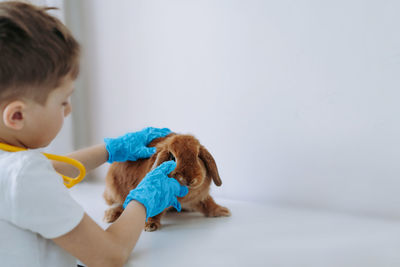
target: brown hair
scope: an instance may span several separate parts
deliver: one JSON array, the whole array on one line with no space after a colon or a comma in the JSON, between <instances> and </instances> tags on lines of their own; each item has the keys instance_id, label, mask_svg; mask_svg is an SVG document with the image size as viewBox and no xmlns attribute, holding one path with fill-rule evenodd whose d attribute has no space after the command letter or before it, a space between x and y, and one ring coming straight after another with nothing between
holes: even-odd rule
<instances>
[{"instance_id":1,"label":"brown hair","mask_svg":"<svg viewBox=\"0 0 400 267\"><path fill-rule=\"evenodd\" d=\"M80 49L79 45L65 25L56 18L46 12L51 7L39 7L25 3L13 1L0 3L0 102L11 101L23 97L31 99L41 104L45 104L48 95L53 89L57 88L65 77L69 76L74 80L79 72L79 53Z\"/></svg>"}]
</instances>

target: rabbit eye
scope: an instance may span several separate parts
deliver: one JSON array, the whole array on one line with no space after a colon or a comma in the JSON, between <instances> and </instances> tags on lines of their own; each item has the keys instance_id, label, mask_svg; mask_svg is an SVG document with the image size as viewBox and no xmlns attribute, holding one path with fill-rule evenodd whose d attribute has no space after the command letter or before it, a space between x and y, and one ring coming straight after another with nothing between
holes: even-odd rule
<instances>
[{"instance_id":1,"label":"rabbit eye","mask_svg":"<svg viewBox=\"0 0 400 267\"><path fill-rule=\"evenodd\" d=\"M169 160L171 160L176 161L176 160L173 154L170 152L169 155Z\"/></svg>"}]
</instances>

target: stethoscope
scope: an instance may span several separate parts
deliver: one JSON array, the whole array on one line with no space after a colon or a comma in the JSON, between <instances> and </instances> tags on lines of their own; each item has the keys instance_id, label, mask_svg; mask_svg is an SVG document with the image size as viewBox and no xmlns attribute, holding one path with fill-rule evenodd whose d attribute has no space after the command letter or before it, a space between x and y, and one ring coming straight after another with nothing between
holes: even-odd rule
<instances>
[{"instance_id":1,"label":"stethoscope","mask_svg":"<svg viewBox=\"0 0 400 267\"><path fill-rule=\"evenodd\" d=\"M62 177L64 181L64 185L68 188L72 187L81 181L82 181L86 173L86 170L82 163L74 159L64 156L56 155L47 153L43 153L41 154L45 155L48 159L67 163L68 164L72 165L77 168L80 172L78 176L74 178L63 175L59 173ZM5 151L12 152L24 151L27 150L27 149L10 145L2 143L0 143L0 149Z\"/></svg>"}]
</instances>

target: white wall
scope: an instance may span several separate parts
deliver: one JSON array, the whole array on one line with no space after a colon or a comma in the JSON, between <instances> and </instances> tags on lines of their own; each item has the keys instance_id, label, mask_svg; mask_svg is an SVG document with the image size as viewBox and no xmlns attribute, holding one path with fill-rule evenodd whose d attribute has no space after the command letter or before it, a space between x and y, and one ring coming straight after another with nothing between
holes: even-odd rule
<instances>
[{"instance_id":1,"label":"white wall","mask_svg":"<svg viewBox=\"0 0 400 267\"><path fill-rule=\"evenodd\" d=\"M400 216L400 158L399 79L400 64L399 1L313 1L309 0L293 1L220 0L122 1L86 1L85 10L88 22L87 47L93 55L91 62L91 118L93 143L150 125L170 128L178 132L195 134L216 158L223 183L221 188L214 188L214 195L267 202L272 201L299 205ZM104 176L105 168L99 175Z\"/></svg>"}]
</instances>

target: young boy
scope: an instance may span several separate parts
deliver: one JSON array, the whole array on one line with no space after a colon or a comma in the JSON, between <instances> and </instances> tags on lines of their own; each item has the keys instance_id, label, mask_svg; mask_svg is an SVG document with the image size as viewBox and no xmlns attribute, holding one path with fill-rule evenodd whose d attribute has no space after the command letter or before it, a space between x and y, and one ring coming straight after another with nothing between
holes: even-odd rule
<instances>
[{"instance_id":1,"label":"young boy","mask_svg":"<svg viewBox=\"0 0 400 267\"><path fill-rule=\"evenodd\" d=\"M181 185L174 179L167 176L176 166L174 162L166 162L148 174L138 186L129 193L124 204L125 210L116 222L105 230L98 226L70 196L58 172L70 176L76 176L75 168L59 163L53 163L36 149L47 146L57 135L62 126L64 118L71 112L70 96L74 89L73 83L78 74L79 62L79 45L60 21L46 13L46 9L27 4L15 2L1 2L0 10L0 142L6 144L29 149L21 152L8 152L0 150L0 260L2 266L76 266L76 258L89 266L121 266L126 262L142 231L146 218L156 215L167 207L173 206L180 211L180 206L177 198L187 194L187 188ZM105 143L75 152L69 155L83 163L87 172L106 162L133 160L149 157L155 152L155 148L150 148L146 146L152 139L167 135L170 131L166 129L147 128L139 132L129 133L116 139L106 138Z\"/></svg>"}]
</instances>

